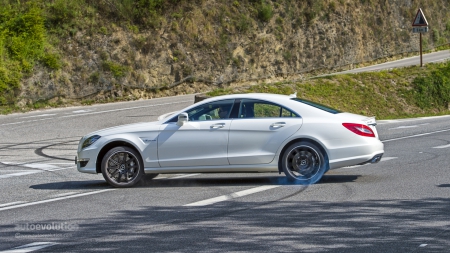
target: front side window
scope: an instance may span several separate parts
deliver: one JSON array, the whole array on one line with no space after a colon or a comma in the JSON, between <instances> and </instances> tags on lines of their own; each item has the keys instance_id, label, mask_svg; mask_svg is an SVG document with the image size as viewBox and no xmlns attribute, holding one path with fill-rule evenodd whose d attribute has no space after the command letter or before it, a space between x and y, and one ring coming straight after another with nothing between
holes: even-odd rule
<instances>
[{"instance_id":1,"label":"front side window","mask_svg":"<svg viewBox=\"0 0 450 253\"><path fill-rule=\"evenodd\" d=\"M198 106L186 111L188 115L188 121L203 121L210 120L227 119L229 118L234 101L234 99L227 99L229 100L224 100L212 102ZM178 115L172 119L168 122L176 122Z\"/></svg>"},{"instance_id":2,"label":"front side window","mask_svg":"<svg viewBox=\"0 0 450 253\"><path fill-rule=\"evenodd\" d=\"M240 111L239 114L239 118L263 118L286 117L297 117L299 116L288 109L276 104L264 101L258 100L248 99L244 99L241 103Z\"/></svg>"}]
</instances>

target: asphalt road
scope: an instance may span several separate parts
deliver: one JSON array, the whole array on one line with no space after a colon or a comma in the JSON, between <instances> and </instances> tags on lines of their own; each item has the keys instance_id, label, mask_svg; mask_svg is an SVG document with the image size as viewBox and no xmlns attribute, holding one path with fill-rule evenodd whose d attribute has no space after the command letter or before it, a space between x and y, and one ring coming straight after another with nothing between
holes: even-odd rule
<instances>
[{"instance_id":1,"label":"asphalt road","mask_svg":"<svg viewBox=\"0 0 450 253\"><path fill-rule=\"evenodd\" d=\"M0 252L245 252L249 251L286 252L447 252L450 247L450 116L403 120L379 121L378 131L385 144L385 156L379 164L341 168L328 172L320 183L308 187L290 184L279 173L243 174L193 174L161 175L152 180L146 179L136 187L128 189L113 189L100 176L78 173L73 163L78 141L83 135L98 129L122 124L155 120L159 115L180 109L193 103L193 95L74 108L56 109L0 117Z\"/></svg>"},{"instance_id":2,"label":"asphalt road","mask_svg":"<svg viewBox=\"0 0 450 253\"><path fill-rule=\"evenodd\" d=\"M337 73L335 74L353 73L357 73L371 71L376 71L389 69L416 65L420 65L420 56L416 56L394 61L370 66L361 68L354 69L342 72ZM444 50L427 54L423 54L423 64L444 61L450 59L450 50Z\"/></svg>"}]
</instances>

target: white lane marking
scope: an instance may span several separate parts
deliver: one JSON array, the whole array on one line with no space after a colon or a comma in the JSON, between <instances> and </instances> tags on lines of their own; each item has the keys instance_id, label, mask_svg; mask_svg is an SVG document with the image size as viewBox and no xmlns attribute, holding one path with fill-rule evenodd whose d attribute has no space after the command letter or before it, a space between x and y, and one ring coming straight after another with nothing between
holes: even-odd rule
<instances>
[{"instance_id":1,"label":"white lane marking","mask_svg":"<svg viewBox=\"0 0 450 253\"><path fill-rule=\"evenodd\" d=\"M49 163L47 164L56 165L74 165L74 162L70 162L72 163Z\"/></svg>"},{"instance_id":2,"label":"white lane marking","mask_svg":"<svg viewBox=\"0 0 450 253\"><path fill-rule=\"evenodd\" d=\"M400 126L393 128L389 128L390 130L393 129L402 129L411 128L415 128L419 126L429 125L431 123L425 123L421 124L408 126Z\"/></svg>"},{"instance_id":3,"label":"white lane marking","mask_svg":"<svg viewBox=\"0 0 450 253\"><path fill-rule=\"evenodd\" d=\"M420 247L425 247L429 244L422 244L420 245L418 246Z\"/></svg>"},{"instance_id":4,"label":"white lane marking","mask_svg":"<svg viewBox=\"0 0 450 253\"><path fill-rule=\"evenodd\" d=\"M78 192L66 192L68 193L64 193L53 195L53 197L61 197L75 194Z\"/></svg>"},{"instance_id":5,"label":"white lane marking","mask_svg":"<svg viewBox=\"0 0 450 253\"><path fill-rule=\"evenodd\" d=\"M0 126L13 125L25 123L27 123L41 121L52 119L55 119L55 117L51 118L46 118L34 120L24 121L9 123L0 124Z\"/></svg>"},{"instance_id":6,"label":"white lane marking","mask_svg":"<svg viewBox=\"0 0 450 253\"><path fill-rule=\"evenodd\" d=\"M280 187L280 185L272 185L268 186L262 186L250 189L237 192L227 195L225 195L205 200L192 203L184 205L185 206L204 206L209 205L220 202L236 198L252 194L259 192L264 191L275 188Z\"/></svg>"},{"instance_id":7,"label":"white lane marking","mask_svg":"<svg viewBox=\"0 0 450 253\"><path fill-rule=\"evenodd\" d=\"M32 171L20 172L16 173L1 175L0 174L0 179L4 179L6 178L22 176L27 175L39 173L44 172L40 170L34 170Z\"/></svg>"},{"instance_id":8,"label":"white lane marking","mask_svg":"<svg viewBox=\"0 0 450 253\"><path fill-rule=\"evenodd\" d=\"M171 179L175 179L189 177L200 175L200 173L198 174L188 174L174 177L168 178Z\"/></svg>"},{"instance_id":9,"label":"white lane marking","mask_svg":"<svg viewBox=\"0 0 450 253\"><path fill-rule=\"evenodd\" d=\"M449 148L450 146L450 144L446 145L445 145L434 147L432 148L440 149L445 148Z\"/></svg>"},{"instance_id":10,"label":"white lane marking","mask_svg":"<svg viewBox=\"0 0 450 253\"><path fill-rule=\"evenodd\" d=\"M47 164L29 163L31 164L23 164L19 166L22 166L35 169L50 171L57 169L59 169L61 168L53 165Z\"/></svg>"},{"instance_id":11,"label":"white lane marking","mask_svg":"<svg viewBox=\"0 0 450 253\"><path fill-rule=\"evenodd\" d=\"M380 162L384 161L382 162L395 159L399 158L397 157L382 157L380 161Z\"/></svg>"},{"instance_id":12,"label":"white lane marking","mask_svg":"<svg viewBox=\"0 0 450 253\"><path fill-rule=\"evenodd\" d=\"M12 172L27 171L31 171L29 170L4 170L0 169L0 172Z\"/></svg>"},{"instance_id":13,"label":"white lane marking","mask_svg":"<svg viewBox=\"0 0 450 253\"><path fill-rule=\"evenodd\" d=\"M423 117L404 119L384 120L377 120L377 124L381 125L384 124L389 124L393 123L406 122L423 120L438 119L443 118L450 117L450 115L442 115L440 116L435 116Z\"/></svg>"},{"instance_id":14,"label":"white lane marking","mask_svg":"<svg viewBox=\"0 0 450 253\"><path fill-rule=\"evenodd\" d=\"M391 129L401 129L410 128L414 128L419 127L417 125L414 125L410 126L401 126L393 128L388 128Z\"/></svg>"},{"instance_id":15,"label":"white lane marking","mask_svg":"<svg viewBox=\"0 0 450 253\"><path fill-rule=\"evenodd\" d=\"M46 203L73 198L91 195L115 190L116 189L104 189L106 190L101 190L73 195L61 197L54 198L40 201L32 202L30 202L22 204L10 206L0 208L0 212L1 211L13 209L41 204Z\"/></svg>"},{"instance_id":16,"label":"white lane marking","mask_svg":"<svg viewBox=\"0 0 450 253\"><path fill-rule=\"evenodd\" d=\"M80 110L72 111L72 113L84 113L94 111L92 110L88 110L90 109L86 110Z\"/></svg>"},{"instance_id":17,"label":"white lane marking","mask_svg":"<svg viewBox=\"0 0 450 253\"><path fill-rule=\"evenodd\" d=\"M58 114L43 114L41 115L29 116L25 117L21 117L22 119L29 118L42 117L53 116Z\"/></svg>"},{"instance_id":18,"label":"white lane marking","mask_svg":"<svg viewBox=\"0 0 450 253\"><path fill-rule=\"evenodd\" d=\"M68 167L63 168L50 164L32 163L23 163L5 162L1 162L2 164L9 165L13 165L25 167L29 168L38 169L42 172L43 171L55 171L69 169L75 167L75 165Z\"/></svg>"},{"instance_id":19,"label":"white lane marking","mask_svg":"<svg viewBox=\"0 0 450 253\"><path fill-rule=\"evenodd\" d=\"M17 202L13 202L2 204L0 204L0 207L4 207L8 206L15 205L23 203L27 203L23 201L15 201Z\"/></svg>"},{"instance_id":20,"label":"white lane marking","mask_svg":"<svg viewBox=\"0 0 450 253\"><path fill-rule=\"evenodd\" d=\"M429 135L437 133L447 132L450 131L450 129L446 129L444 130L434 131L432 132L420 134L408 136L397 138L380 141L383 142L387 142L399 140L404 139L417 137Z\"/></svg>"},{"instance_id":21,"label":"white lane marking","mask_svg":"<svg viewBox=\"0 0 450 253\"><path fill-rule=\"evenodd\" d=\"M56 245L60 244L59 243L49 242L36 242L34 243L33 243L17 247L14 248L9 250L4 251L0 251L0 253L24 253L36 251L44 248Z\"/></svg>"},{"instance_id":22,"label":"white lane marking","mask_svg":"<svg viewBox=\"0 0 450 253\"><path fill-rule=\"evenodd\" d=\"M174 104L186 103L190 102L191 103L193 102L190 100L184 100L182 101L174 102L157 104L151 105L132 107L126 108L114 109L102 111L95 112L81 113L71 115L67 115L58 117L39 119L35 120L24 121L9 123L0 124L0 126L13 125L33 122L45 120L61 118L76 117L80 116L98 114L112 112L130 110L142 108L154 107L159 106Z\"/></svg>"}]
</instances>

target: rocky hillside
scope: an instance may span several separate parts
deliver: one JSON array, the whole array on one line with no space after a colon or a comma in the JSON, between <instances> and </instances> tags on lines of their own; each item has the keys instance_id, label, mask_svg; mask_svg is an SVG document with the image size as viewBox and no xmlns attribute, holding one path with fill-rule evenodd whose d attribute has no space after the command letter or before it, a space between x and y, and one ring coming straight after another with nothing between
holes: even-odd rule
<instances>
[{"instance_id":1,"label":"rocky hillside","mask_svg":"<svg viewBox=\"0 0 450 253\"><path fill-rule=\"evenodd\" d=\"M40 0L18 1L0 0L2 4L0 10L0 104L4 106L27 107L42 102L52 105L62 104L73 100L85 102L133 99L206 91L219 86L252 84L259 82L272 82L300 77L306 73L319 70L326 71L351 68L361 64L417 52L419 47L418 34L411 33L411 23L419 7L423 9L430 25L430 32L424 35L424 49L431 49L448 44L450 40L450 2L446 0L309 0L300 1L280 0L104 0Z\"/></svg>"}]
</instances>

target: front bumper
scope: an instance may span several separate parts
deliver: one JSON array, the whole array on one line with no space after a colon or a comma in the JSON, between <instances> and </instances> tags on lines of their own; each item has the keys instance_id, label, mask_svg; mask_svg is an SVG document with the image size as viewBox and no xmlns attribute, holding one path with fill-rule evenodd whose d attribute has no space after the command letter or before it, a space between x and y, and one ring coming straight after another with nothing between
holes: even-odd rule
<instances>
[{"instance_id":1,"label":"front bumper","mask_svg":"<svg viewBox=\"0 0 450 253\"><path fill-rule=\"evenodd\" d=\"M75 162L77 166L77 169L79 172L93 174L97 174L96 165L97 154L96 150L84 150L80 152L79 151L78 156L75 157Z\"/></svg>"},{"instance_id":2,"label":"front bumper","mask_svg":"<svg viewBox=\"0 0 450 253\"><path fill-rule=\"evenodd\" d=\"M75 158L75 164L81 168L86 167L86 166L88 163L90 159L88 158L82 158L78 159L76 155Z\"/></svg>"}]
</instances>

